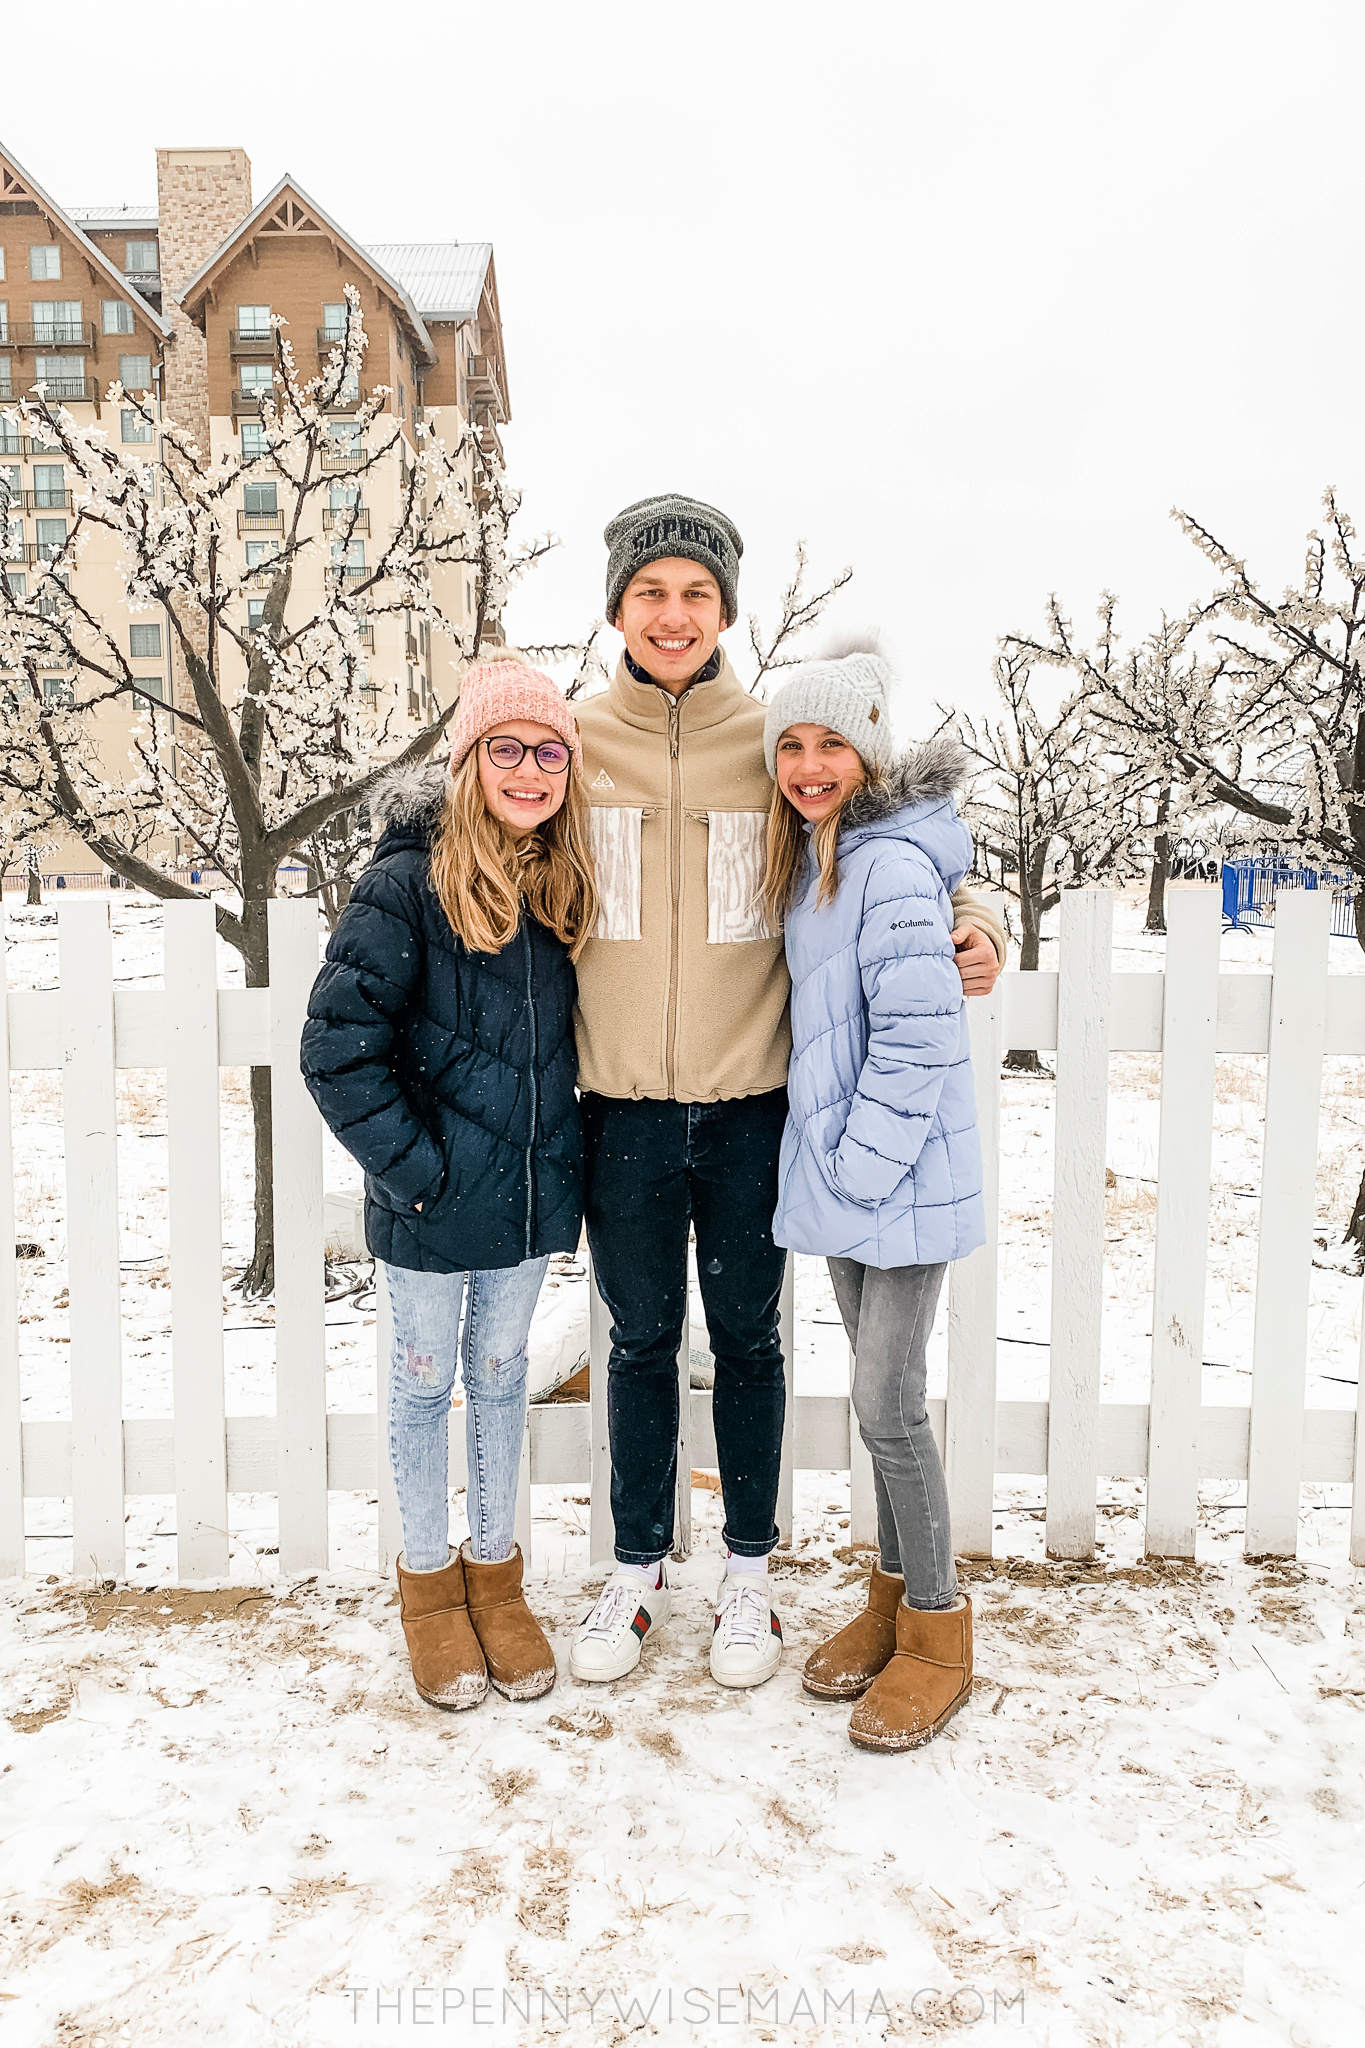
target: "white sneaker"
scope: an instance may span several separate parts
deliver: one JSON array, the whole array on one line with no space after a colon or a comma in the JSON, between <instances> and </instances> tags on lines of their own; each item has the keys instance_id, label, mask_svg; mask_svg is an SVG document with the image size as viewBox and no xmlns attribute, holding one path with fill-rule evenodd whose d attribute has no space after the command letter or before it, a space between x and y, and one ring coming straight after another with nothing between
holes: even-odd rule
<instances>
[{"instance_id":1,"label":"white sneaker","mask_svg":"<svg viewBox=\"0 0 1365 2048\"><path fill-rule=\"evenodd\" d=\"M740 1689L756 1686L771 1678L779 1666L783 1645L781 1621L771 1605L767 1576L726 1574L718 1591L709 1664L713 1678L721 1685Z\"/></svg>"},{"instance_id":2,"label":"white sneaker","mask_svg":"<svg viewBox=\"0 0 1365 2048\"><path fill-rule=\"evenodd\" d=\"M659 1587L650 1589L634 1571L619 1568L607 1581L592 1611L578 1627L570 1652L569 1669L573 1678L591 1682L608 1682L626 1675L638 1664L644 1640L670 1616L671 1595L665 1566L661 1566Z\"/></svg>"}]
</instances>

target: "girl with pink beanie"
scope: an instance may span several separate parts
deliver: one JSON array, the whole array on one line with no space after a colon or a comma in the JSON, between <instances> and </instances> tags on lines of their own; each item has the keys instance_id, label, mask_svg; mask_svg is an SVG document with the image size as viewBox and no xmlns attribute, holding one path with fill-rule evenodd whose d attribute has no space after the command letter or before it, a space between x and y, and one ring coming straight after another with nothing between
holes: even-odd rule
<instances>
[{"instance_id":1,"label":"girl with pink beanie","mask_svg":"<svg viewBox=\"0 0 1365 2048\"><path fill-rule=\"evenodd\" d=\"M511 654L482 661L465 674L449 759L389 779L375 805L384 834L329 943L301 1043L304 1076L327 1124L365 1170L367 1243L384 1275L393 1314L388 1433L405 1546L398 1567L402 1622L418 1694L441 1709L474 1707L492 1685L511 1698L536 1698L555 1682L554 1654L525 1602L513 1521L525 1416L528 1328L551 1253L577 1250L582 1220L582 1142L576 1091L574 962L597 918L578 727L554 681ZM465 1388L469 1539L458 1551L448 1544L448 1418L457 1366Z\"/></svg>"}]
</instances>

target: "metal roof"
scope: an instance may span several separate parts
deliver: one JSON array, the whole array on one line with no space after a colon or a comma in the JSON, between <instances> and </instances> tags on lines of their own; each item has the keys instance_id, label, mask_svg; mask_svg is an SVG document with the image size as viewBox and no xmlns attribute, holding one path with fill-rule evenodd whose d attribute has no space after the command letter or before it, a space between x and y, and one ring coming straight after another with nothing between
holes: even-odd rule
<instances>
[{"instance_id":1,"label":"metal roof","mask_svg":"<svg viewBox=\"0 0 1365 2048\"><path fill-rule=\"evenodd\" d=\"M401 281L425 317L443 321L463 321L476 315L492 251L491 241L458 243L378 244L366 246L373 260Z\"/></svg>"},{"instance_id":2,"label":"metal roof","mask_svg":"<svg viewBox=\"0 0 1365 2048\"><path fill-rule=\"evenodd\" d=\"M70 206L65 209L69 218L80 225L85 232L137 228L155 232L159 226L157 203L153 202L145 205L122 203L103 205Z\"/></svg>"},{"instance_id":3,"label":"metal roof","mask_svg":"<svg viewBox=\"0 0 1365 2048\"><path fill-rule=\"evenodd\" d=\"M106 255L88 236L71 212L50 196L5 147L4 157L21 181L41 204L46 206L64 221L83 248L89 259L118 286L119 290L137 300L149 320L168 337L172 332L172 323L168 317L157 312L111 263Z\"/></svg>"}]
</instances>

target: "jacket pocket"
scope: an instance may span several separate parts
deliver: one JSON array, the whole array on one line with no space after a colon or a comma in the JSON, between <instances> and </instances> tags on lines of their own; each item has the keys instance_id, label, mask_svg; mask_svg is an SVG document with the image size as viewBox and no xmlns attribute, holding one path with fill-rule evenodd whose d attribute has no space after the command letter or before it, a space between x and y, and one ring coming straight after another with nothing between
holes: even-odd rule
<instances>
[{"instance_id":1,"label":"jacket pocket","mask_svg":"<svg viewBox=\"0 0 1365 2048\"><path fill-rule=\"evenodd\" d=\"M707 891L708 899L708 943L716 944L752 941L777 937L780 931L768 922L760 894L765 874L767 812L711 810L704 813L708 827Z\"/></svg>"},{"instance_id":2,"label":"jacket pocket","mask_svg":"<svg viewBox=\"0 0 1365 2048\"><path fill-rule=\"evenodd\" d=\"M639 941L641 937L641 831L644 812L641 808L595 805L590 809L589 834L599 900L598 916L593 933L594 938L615 941Z\"/></svg>"}]
</instances>

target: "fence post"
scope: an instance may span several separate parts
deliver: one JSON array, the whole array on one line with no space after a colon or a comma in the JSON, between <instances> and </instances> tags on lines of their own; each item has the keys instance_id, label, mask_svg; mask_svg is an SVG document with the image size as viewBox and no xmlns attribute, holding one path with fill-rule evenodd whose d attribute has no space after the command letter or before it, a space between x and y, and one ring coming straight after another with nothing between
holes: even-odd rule
<instances>
[{"instance_id":1,"label":"fence post","mask_svg":"<svg viewBox=\"0 0 1365 2048\"><path fill-rule=\"evenodd\" d=\"M1352 1498L1349 1546L1349 1560L1353 1565L1365 1566L1365 1302L1362 1302L1360 1314L1360 1338L1354 1444Z\"/></svg>"},{"instance_id":2,"label":"fence post","mask_svg":"<svg viewBox=\"0 0 1365 2048\"><path fill-rule=\"evenodd\" d=\"M1294 1556L1297 1546L1316 1169L1326 1011L1331 900L1329 893L1298 890L1278 896L1276 910L1254 1327L1245 1549L1248 1556Z\"/></svg>"},{"instance_id":3,"label":"fence post","mask_svg":"<svg viewBox=\"0 0 1365 2048\"><path fill-rule=\"evenodd\" d=\"M15 1182L11 1099L6 936L4 909L0 901L0 1078L3 1082L3 1098L0 1102L0 1577L22 1576L26 1568L24 1521L21 1399L19 1372Z\"/></svg>"},{"instance_id":4,"label":"fence post","mask_svg":"<svg viewBox=\"0 0 1365 2048\"><path fill-rule=\"evenodd\" d=\"M1145 1546L1148 1555L1194 1558L1198 1512L1200 1411L1214 1104L1221 912L1218 894L1211 889L1173 893L1167 905L1168 930L1163 991L1160 1113Z\"/></svg>"},{"instance_id":5,"label":"fence post","mask_svg":"<svg viewBox=\"0 0 1365 2048\"><path fill-rule=\"evenodd\" d=\"M62 1094L66 1166L72 1426L73 1569L78 1576L122 1577L125 1569L123 1432L113 965L107 902L65 902L58 912L60 1008L63 1046Z\"/></svg>"},{"instance_id":6,"label":"fence post","mask_svg":"<svg viewBox=\"0 0 1365 2048\"><path fill-rule=\"evenodd\" d=\"M987 997L966 1002L982 1163L986 1241L966 1259L953 1264L950 1272L945 1461L954 1549L962 1555L988 1557L992 1554L996 1441L999 1139L1004 1000L1002 984ZM850 1417L850 1438L857 1426ZM1000 899L986 899L995 909Z\"/></svg>"},{"instance_id":7,"label":"fence post","mask_svg":"<svg viewBox=\"0 0 1365 2048\"><path fill-rule=\"evenodd\" d=\"M271 901L268 906L275 1246L276 1392L280 1570L287 1573L327 1568L328 1520L325 1361L325 1280L321 1120L304 1084L300 1067L300 1038L309 994L319 965L317 906L310 898Z\"/></svg>"},{"instance_id":8,"label":"fence post","mask_svg":"<svg viewBox=\"0 0 1365 2048\"><path fill-rule=\"evenodd\" d=\"M590 1495L589 1548L591 1565L615 1568L614 1519L611 1503L611 1466L607 1414L607 1386L611 1345L609 1312L597 1286L590 1252L587 1257L589 1284Z\"/></svg>"},{"instance_id":9,"label":"fence post","mask_svg":"<svg viewBox=\"0 0 1365 2048\"><path fill-rule=\"evenodd\" d=\"M222 1226L216 936L212 904L168 901L163 910L169 1227L177 1551L177 1574L184 1579L226 1575L229 1560L222 1306Z\"/></svg>"},{"instance_id":10,"label":"fence post","mask_svg":"<svg viewBox=\"0 0 1365 2048\"><path fill-rule=\"evenodd\" d=\"M1083 1559L1094 1555L1103 1294L1104 1214L1113 898L1109 890L1064 891L1061 899L1054 1186L1052 1229L1051 1358L1049 1392L1046 1545L1049 1556Z\"/></svg>"}]
</instances>

